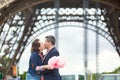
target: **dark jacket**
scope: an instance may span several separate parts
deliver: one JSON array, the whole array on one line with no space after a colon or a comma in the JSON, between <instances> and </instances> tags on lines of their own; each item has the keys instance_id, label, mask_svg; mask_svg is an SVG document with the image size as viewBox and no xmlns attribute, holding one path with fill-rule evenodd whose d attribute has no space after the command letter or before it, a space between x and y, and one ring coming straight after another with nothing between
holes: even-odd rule
<instances>
[{"instance_id":1,"label":"dark jacket","mask_svg":"<svg viewBox=\"0 0 120 80\"><path fill-rule=\"evenodd\" d=\"M29 67L27 72L30 74L34 76L39 75L40 75L40 73L36 71L36 66L38 66L42 65L42 60L39 55L38 52L33 52L30 57L29 62Z\"/></svg>"},{"instance_id":2,"label":"dark jacket","mask_svg":"<svg viewBox=\"0 0 120 80\"><path fill-rule=\"evenodd\" d=\"M43 71L44 80L61 80L60 73L59 75L59 70L58 69L48 70L47 69ZM59 53L55 47L51 49L45 57L43 61L43 65L47 65L48 63L48 61L51 57L55 56L59 56Z\"/></svg>"}]
</instances>

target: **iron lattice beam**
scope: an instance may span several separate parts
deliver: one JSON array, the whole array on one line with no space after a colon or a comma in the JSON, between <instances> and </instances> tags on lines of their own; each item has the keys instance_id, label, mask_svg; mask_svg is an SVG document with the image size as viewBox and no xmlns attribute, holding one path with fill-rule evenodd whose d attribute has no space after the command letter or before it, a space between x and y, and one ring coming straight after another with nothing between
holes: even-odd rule
<instances>
[{"instance_id":1,"label":"iron lattice beam","mask_svg":"<svg viewBox=\"0 0 120 80\"><path fill-rule=\"evenodd\" d=\"M120 14L119 16L120 10L120 1L118 0L113 0L115 1L109 0L89 0L89 8L88 6L84 7L87 10L86 17L87 22L82 19L84 18L83 15L83 0L59 0L59 8L58 15L56 15L54 8L54 0L15 0L8 5L1 8L0 11L0 53L3 54L0 59L1 62L0 63L5 67L0 67L0 71L6 72L4 73L7 74L11 74L11 66L19 62L19 61L24 50L29 43L36 37L44 32L49 31L47 30L58 28L58 27L53 26L59 22L59 27L70 26L74 26L81 27L81 25L85 24L89 24L88 25L87 29L91 30L99 34L105 38L111 43L118 53L120 57ZM97 10L101 13L95 14L91 14L90 15L89 10L95 13L96 10ZM96 8L96 1L99 5L101 5ZM55 20L55 16L57 16L57 23ZM97 27L96 25L96 21L99 23ZM97 15L97 19L96 17Z\"/></svg>"}]
</instances>

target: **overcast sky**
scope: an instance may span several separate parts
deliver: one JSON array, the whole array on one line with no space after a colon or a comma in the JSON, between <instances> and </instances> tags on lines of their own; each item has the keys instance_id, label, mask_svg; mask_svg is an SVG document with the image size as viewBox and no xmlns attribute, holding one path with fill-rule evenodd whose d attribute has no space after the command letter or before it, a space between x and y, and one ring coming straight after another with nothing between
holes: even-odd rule
<instances>
[{"instance_id":1,"label":"overcast sky","mask_svg":"<svg viewBox=\"0 0 120 80\"><path fill-rule=\"evenodd\" d=\"M59 46L58 50L59 50L61 56L66 60L66 64L64 68L60 69L60 73L62 74L66 74L77 73L83 74L84 70L84 51L83 53L84 45L84 41L83 28L67 28L63 27L65 28L59 28ZM100 36L99 37L99 41L100 45L99 47L98 66L98 70L100 73L103 72L112 71L119 66L120 66L120 59L117 53L113 47L107 40ZM89 31L88 34L89 35L88 40L88 67L89 71L94 72L92 73L96 72L96 66L95 49L95 33L91 31ZM24 52L20 61L18 65L20 70L19 69L20 73L22 73L28 69L28 63L29 59L31 52L30 54L30 49L31 45L30 44ZM53 34L54 34L54 30L51 30L39 36L40 39L43 39L46 35Z\"/></svg>"}]
</instances>

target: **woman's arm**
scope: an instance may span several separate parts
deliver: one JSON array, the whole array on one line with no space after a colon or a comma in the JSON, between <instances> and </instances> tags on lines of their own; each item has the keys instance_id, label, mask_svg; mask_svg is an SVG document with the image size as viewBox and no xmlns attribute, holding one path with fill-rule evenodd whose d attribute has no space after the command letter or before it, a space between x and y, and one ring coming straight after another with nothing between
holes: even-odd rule
<instances>
[{"instance_id":1,"label":"woman's arm","mask_svg":"<svg viewBox=\"0 0 120 80\"><path fill-rule=\"evenodd\" d=\"M49 69L47 70L51 69L49 65L43 65L41 66L36 66L36 71L42 71L46 69Z\"/></svg>"}]
</instances>

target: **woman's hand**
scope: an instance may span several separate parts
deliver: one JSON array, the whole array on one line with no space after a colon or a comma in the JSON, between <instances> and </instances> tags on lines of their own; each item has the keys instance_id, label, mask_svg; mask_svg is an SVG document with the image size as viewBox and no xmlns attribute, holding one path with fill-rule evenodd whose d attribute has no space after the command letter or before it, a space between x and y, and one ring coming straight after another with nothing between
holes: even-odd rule
<instances>
[{"instance_id":1,"label":"woman's hand","mask_svg":"<svg viewBox=\"0 0 120 80\"><path fill-rule=\"evenodd\" d=\"M55 69L53 68L52 68L48 65L44 65L42 66L36 66L36 71L44 70L45 69L49 69L47 70Z\"/></svg>"},{"instance_id":2,"label":"woman's hand","mask_svg":"<svg viewBox=\"0 0 120 80\"><path fill-rule=\"evenodd\" d=\"M47 69L50 70L55 68L52 68L48 65L44 65L44 67L43 65L44 69Z\"/></svg>"},{"instance_id":3,"label":"woman's hand","mask_svg":"<svg viewBox=\"0 0 120 80\"><path fill-rule=\"evenodd\" d=\"M43 70L43 66L36 66L36 71Z\"/></svg>"}]
</instances>

